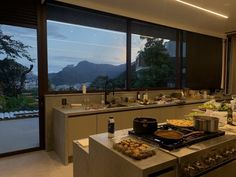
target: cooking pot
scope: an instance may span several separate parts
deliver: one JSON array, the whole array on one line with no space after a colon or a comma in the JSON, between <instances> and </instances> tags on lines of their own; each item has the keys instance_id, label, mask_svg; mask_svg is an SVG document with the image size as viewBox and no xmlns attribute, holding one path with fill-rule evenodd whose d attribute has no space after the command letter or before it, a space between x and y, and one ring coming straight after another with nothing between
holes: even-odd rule
<instances>
[{"instance_id":1,"label":"cooking pot","mask_svg":"<svg viewBox=\"0 0 236 177\"><path fill-rule=\"evenodd\" d=\"M194 128L197 130L209 132L216 132L218 131L219 119L215 117L207 116L195 116L193 117L194 123Z\"/></svg>"},{"instance_id":2,"label":"cooking pot","mask_svg":"<svg viewBox=\"0 0 236 177\"><path fill-rule=\"evenodd\" d=\"M157 129L157 123L156 119L152 118L138 117L140 118L135 118L133 121L133 129L136 134L153 134Z\"/></svg>"}]
</instances>

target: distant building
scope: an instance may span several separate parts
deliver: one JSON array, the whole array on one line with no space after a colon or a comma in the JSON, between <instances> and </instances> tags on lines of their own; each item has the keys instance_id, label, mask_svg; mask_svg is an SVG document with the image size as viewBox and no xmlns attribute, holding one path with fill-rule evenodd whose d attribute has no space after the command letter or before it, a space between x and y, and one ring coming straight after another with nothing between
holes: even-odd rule
<instances>
[{"instance_id":1,"label":"distant building","mask_svg":"<svg viewBox=\"0 0 236 177\"><path fill-rule=\"evenodd\" d=\"M38 77L31 72L28 74L27 74L25 82L25 84L24 88L27 90L34 89L38 88Z\"/></svg>"}]
</instances>

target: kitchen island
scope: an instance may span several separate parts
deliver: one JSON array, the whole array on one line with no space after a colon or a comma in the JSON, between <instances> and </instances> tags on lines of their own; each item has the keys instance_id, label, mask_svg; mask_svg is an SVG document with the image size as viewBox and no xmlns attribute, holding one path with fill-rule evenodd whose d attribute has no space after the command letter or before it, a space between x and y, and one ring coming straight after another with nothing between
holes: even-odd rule
<instances>
[{"instance_id":1,"label":"kitchen island","mask_svg":"<svg viewBox=\"0 0 236 177\"><path fill-rule=\"evenodd\" d=\"M177 159L173 156L158 149L155 150L156 155L140 160L136 160L129 157L113 149L113 140L108 137L107 133L101 133L103 134L93 135L89 137L89 147L82 147L76 140L74 143L74 177L147 177L151 175L161 177L170 177L175 176L176 171ZM128 134L128 129L124 130L117 131L115 137L124 136ZM87 164L87 166L84 165Z\"/></svg>"},{"instance_id":2,"label":"kitchen island","mask_svg":"<svg viewBox=\"0 0 236 177\"><path fill-rule=\"evenodd\" d=\"M92 109L86 110L81 107L68 107L64 108L60 107L55 107L53 112L54 116L53 125L54 149L62 161L65 165L72 160L72 154L73 156L72 147L72 142L77 139L88 138L90 135L102 133L107 131L107 121L110 116L114 117L116 126L116 130L120 130L133 127L133 119L137 117L151 117L156 119L158 123L164 122L168 119L181 119L193 109L197 107L207 100L203 99L199 100L186 100L186 103L180 105L176 103L162 104L153 104L147 105L133 104L129 104L125 107L106 108Z\"/></svg>"},{"instance_id":3,"label":"kitchen island","mask_svg":"<svg viewBox=\"0 0 236 177\"><path fill-rule=\"evenodd\" d=\"M189 146L171 151L165 150L161 148L155 150L157 155L141 160L135 160L113 149L113 141L107 137L107 133L98 134L89 137L89 147L83 147L76 141L74 141L74 177L183 177L188 176L217 177L227 176L228 177L235 177L236 153L236 136L226 132L224 136L217 137L212 139L200 142ZM115 137L124 136L128 134L128 129L122 130L116 132ZM202 166L207 164L209 166Z\"/></svg>"},{"instance_id":4,"label":"kitchen island","mask_svg":"<svg viewBox=\"0 0 236 177\"><path fill-rule=\"evenodd\" d=\"M120 130L132 127L134 118L139 117L148 117L156 119L158 123L165 122L169 119L182 119L194 109L198 108L202 104L210 99L186 99L184 103L175 102L171 102L166 104L155 104L143 105L136 103L128 103L119 107L105 107L101 105L96 105L95 108L93 106L89 108L79 107L55 107L53 110L53 127L54 149L62 161L65 165L72 161L73 151L72 145L73 140L85 138L88 138L90 135L102 133L107 131L107 121L110 116L114 117L115 122L116 126L116 130Z\"/></svg>"}]
</instances>

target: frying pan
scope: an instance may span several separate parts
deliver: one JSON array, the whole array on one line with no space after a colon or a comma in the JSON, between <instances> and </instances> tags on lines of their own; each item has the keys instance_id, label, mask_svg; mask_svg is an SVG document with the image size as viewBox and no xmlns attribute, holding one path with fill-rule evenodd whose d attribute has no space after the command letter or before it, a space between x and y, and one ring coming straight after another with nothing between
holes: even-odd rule
<instances>
[{"instance_id":1,"label":"frying pan","mask_svg":"<svg viewBox=\"0 0 236 177\"><path fill-rule=\"evenodd\" d=\"M154 134L156 137L162 141L163 141L167 143L173 143L181 141L185 138L192 135L198 134L202 134L205 132L201 131L194 131L190 133L186 134L184 134L178 131L174 130L158 130L154 132Z\"/></svg>"}]
</instances>

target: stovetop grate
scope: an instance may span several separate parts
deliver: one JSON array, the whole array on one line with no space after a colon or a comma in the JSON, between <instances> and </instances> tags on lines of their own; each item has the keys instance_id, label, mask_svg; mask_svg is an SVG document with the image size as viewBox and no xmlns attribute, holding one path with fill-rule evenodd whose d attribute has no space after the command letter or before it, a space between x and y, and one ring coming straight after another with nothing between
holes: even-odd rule
<instances>
[{"instance_id":1,"label":"stovetop grate","mask_svg":"<svg viewBox=\"0 0 236 177\"><path fill-rule=\"evenodd\" d=\"M149 134L137 134L132 130L128 132L130 133L129 134L137 137L140 138L145 141L159 145L162 148L170 151L176 149L187 146L203 141L214 138L220 136L224 135L225 133L224 131L220 131L212 133L196 134L183 139L183 140L175 142L170 143L163 141L159 139L155 135ZM170 129L179 131L185 134L195 131L193 128L186 128L174 127L166 125L162 125L164 126L158 127L158 130L166 130Z\"/></svg>"}]
</instances>

